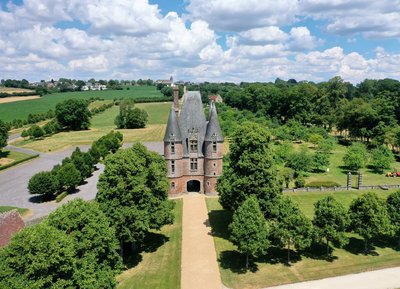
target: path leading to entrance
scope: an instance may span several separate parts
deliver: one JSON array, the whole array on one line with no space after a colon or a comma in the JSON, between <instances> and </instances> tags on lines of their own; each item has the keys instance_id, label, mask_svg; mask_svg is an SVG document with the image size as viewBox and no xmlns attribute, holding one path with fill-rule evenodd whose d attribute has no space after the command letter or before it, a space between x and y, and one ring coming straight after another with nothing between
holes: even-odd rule
<instances>
[{"instance_id":1,"label":"path leading to entrance","mask_svg":"<svg viewBox=\"0 0 400 289\"><path fill-rule=\"evenodd\" d=\"M340 288L363 289L391 289L400 288L400 267L395 268L391 268L361 273L335 277L312 281L291 284L272 287L266 288L264 289L323 289Z\"/></svg>"},{"instance_id":2,"label":"path leading to entrance","mask_svg":"<svg viewBox=\"0 0 400 289\"><path fill-rule=\"evenodd\" d=\"M222 287L213 238L211 234L211 229L208 218L208 212L206 206L204 195L195 193L191 194L187 194L183 196L183 221L182 244L181 283L181 289L221 289Z\"/></svg>"}]
</instances>

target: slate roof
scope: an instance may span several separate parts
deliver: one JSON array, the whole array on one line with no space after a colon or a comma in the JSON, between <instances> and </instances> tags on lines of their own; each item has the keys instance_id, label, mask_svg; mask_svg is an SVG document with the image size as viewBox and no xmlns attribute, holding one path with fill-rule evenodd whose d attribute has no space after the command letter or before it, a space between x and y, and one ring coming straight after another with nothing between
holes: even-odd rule
<instances>
[{"instance_id":1,"label":"slate roof","mask_svg":"<svg viewBox=\"0 0 400 289\"><path fill-rule=\"evenodd\" d=\"M213 136L215 133L216 137L216 141L221 142L223 142L223 138L221 129L219 124L218 117L215 105L212 101L211 103L209 117L209 121L208 121L206 133L205 138L206 141L213 141Z\"/></svg>"},{"instance_id":2,"label":"slate roof","mask_svg":"<svg viewBox=\"0 0 400 289\"><path fill-rule=\"evenodd\" d=\"M170 141L171 132L173 134L176 142L181 142L182 140L181 134L177 118L176 113L173 106L172 105L170 112L168 121L165 135L164 140L164 142L166 142Z\"/></svg>"}]
</instances>

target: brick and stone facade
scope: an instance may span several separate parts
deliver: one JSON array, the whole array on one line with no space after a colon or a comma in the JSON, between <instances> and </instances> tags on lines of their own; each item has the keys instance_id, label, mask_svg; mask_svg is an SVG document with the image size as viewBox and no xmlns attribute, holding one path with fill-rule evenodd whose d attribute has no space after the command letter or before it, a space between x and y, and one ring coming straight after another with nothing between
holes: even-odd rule
<instances>
[{"instance_id":1,"label":"brick and stone facade","mask_svg":"<svg viewBox=\"0 0 400 289\"><path fill-rule=\"evenodd\" d=\"M174 104L171 109L164 139L164 156L167 164L168 172L168 178L170 182L170 196L192 191L208 194L215 194L217 179L222 173L223 143L223 136L219 125L217 113L214 101L211 101L208 119L204 115L200 92L196 91L189 91L184 93L183 100L182 109L179 109L178 95L177 90L174 90Z\"/></svg>"}]
</instances>

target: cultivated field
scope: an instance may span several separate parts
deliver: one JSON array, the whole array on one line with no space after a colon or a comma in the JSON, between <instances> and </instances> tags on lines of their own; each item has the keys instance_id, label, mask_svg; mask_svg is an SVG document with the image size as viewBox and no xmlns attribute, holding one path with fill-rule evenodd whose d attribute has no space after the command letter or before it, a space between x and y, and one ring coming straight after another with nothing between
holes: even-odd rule
<instances>
[{"instance_id":1,"label":"cultivated field","mask_svg":"<svg viewBox=\"0 0 400 289\"><path fill-rule=\"evenodd\" d=\"M164 226L160 232L154 232L150 243L153 248L145 248L144 252L140 254L140 263L132 268L124 272L117 277L119 284L118 289L142 289L165 288L180 289L181 256L182 222L182 199L175 200L175 217L174 224Z\"/></svg>"},{"instance_id":2,"label":"cultivated field","mask_svg":"<svg viewBox=\"0 0 400 289\"><path fill-rule=\"evenodd\" d=\"M40 99L28 100L16 103L6 103L0 104L0 119L4 121L11 121L14 119L26 119L29 114L45 113L50 109L55 109L56 104L64 100L73 98L88 99L92 97L98 97L107 100L111 100L122 97L126 99L131 98L159 97L161 98L164 96L153 86L133 86L128 90L115 90L93 91L86 91L62 93L54 93L40 97Z\"/></svg>"},{"instance_id":3,"label":"cultivated field","mask_svg":"<svg viewBox=\"0 0 400 289\"><path fill-rule=\"evenodd\" d=\"M15 102L22 101L32 100L36 99L40 99L40 96L36 95L34 96L13 96L0 98L0 104Z\"/></svg>"},{"instance_id":4,"label":"cultivated field","mask_svg":"<svg viewBox=\"0 0 400 289\"><path fill-rule=\"evenodd\" d=\"M10 93L8 94L16 93L29 92L33 92L33 90L21 88L4 87L0 87L0 93Z\"/></svg>"},{"instance_id":5,"label":"cultivated field","mask_svg":"<svg viewBox=\"0 0 400 289\"><path fill-rule=\"evenodd\" d=\"M149 115L149 121L145 129L123 129L117 130L114 121L119 112L119 107L115 106L101 113L94 116L91 120L91 126L89 130L83 131L62 132L41 140L31 141L33 140L19 141L12 144L14 145L44 152L54 151L64 149L70 146L90 144L95 140L108 133L109 131L114 130L120 131L124 136L124 143L140 142L162 141L164 135L169 112L171 105L170 103L140 103L135 105L136 106L147 111ZM98 102L94 105L100 105Z\"/></svg>"},{"instance_id":6,"label":"cultivated field","mask_svg":"<svg viewBox=\"0 0 400 289\"><path fill-rule=\"evenodd\" d=\"M237 252L235 246L230 242L227 227L231 220L231 213L222 209L217 198L207 198L207 205L209 212L210 221L213 231L222 280L225 285L230 288L253 289L287 283L298 282L378 269L388 267L400 266L400 253L394 244L376 244L373 253L369 255L363 255L364 243L358 235L349 234L350 240L349 244L342 249L334 248L332 259L326 259L324 255L326 251L325 246L314 246L309 253L305 253L300 256L292 252L292 266L287 266L286 262L287 254L286 250L271 248L266 256L256 261L251 270L245 272L245 256ZM327 195L327 193L307 193L287 194L299 204L302 210L310 219L313 215L313 203ZM352 191L348 192L335 192L333 195L346 206L350 205L351 200L363 193L359 191ZM390 191L378 191L377 193L383 198L388 195Z\"/></svg>"}]
</instances>

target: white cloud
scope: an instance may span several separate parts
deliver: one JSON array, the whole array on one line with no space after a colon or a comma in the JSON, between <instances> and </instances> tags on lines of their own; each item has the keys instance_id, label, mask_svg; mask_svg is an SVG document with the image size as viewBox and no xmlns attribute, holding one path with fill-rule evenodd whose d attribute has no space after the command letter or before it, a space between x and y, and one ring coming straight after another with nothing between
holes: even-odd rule
<instances>
[{"instance_id":1,"label":"white cloud","mask_svg":"<svg viewBox=\"0 0 400 289\"><path fill-rule=\"evenodd\" d=\"M276 26L269 26L267 27L255 28L242 32L239 33L239 36L243 38L245 42L259 44L265 44L278 43L286 41L289 37L289 35Z\"/></svg>"},{"instance_id":2,"label":"white cloud","mask_svg":"<svg viewBox=\"0 0 400 289\"><path fill-rule=\"evenodd\" d=\"M79 59L71 60L69 63L69 67L73 70L80 70L94 72L94 73L107 71L109 63L107 59L104 55L94 56L89 56L83 59Z\"/></svg>"}]
</instances>

